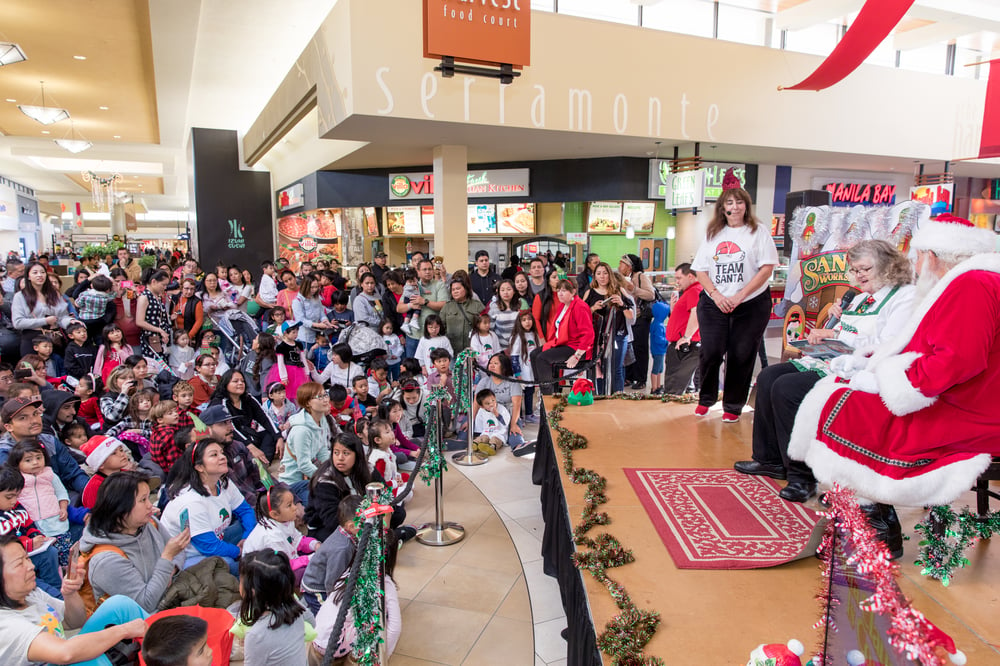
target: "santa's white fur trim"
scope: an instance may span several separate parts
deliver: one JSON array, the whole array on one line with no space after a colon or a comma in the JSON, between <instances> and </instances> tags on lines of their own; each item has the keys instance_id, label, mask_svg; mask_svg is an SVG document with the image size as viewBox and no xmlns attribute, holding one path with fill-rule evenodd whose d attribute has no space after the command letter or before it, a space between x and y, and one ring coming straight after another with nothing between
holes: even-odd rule
<instances>
[{"instance_id":1,"label":"santa's white fur trim","mask_svg":"<svg viewBox=\"0 0 1000 666\"><path fill-rule=\"evenodd\" d=\"M882 401L895 416L903 416L928 407L934 404L938 398L924 396L909 380L906 375L906 371L921 354L914 352L907 353L886 358L876 366L874 373L878 379L879 395Z\"/></svg>"},{"instance_id":2,"label":"santa's white fur trim","mask_svg":"<svg viewBox=\"0 0 1000 666\"><path fill-rule=\"evenodd\" d=\"M814 444L823 410L827 402L836 390L847 388L846 384L837 384L830 375L816 384L807 394L801 403L797 411L790 438L788 452L789 456L793 459L802 461L806 460L809 450Z\"/></svg>"},{"instance_id":3,"label":"santa's white fur trim","mask_svg":"<svg viewBox=\"0 0 1000 666\"><path fill-rule=\"evenodd\" d=\"M976 480L991 463L991 455L984 454L906 479L896 480L877 473L869 467L838 455L816 438L824 407L835 392L847 387L825 378L808 393L799 408L791 435L788 452L790 457L807 463L820 483L830 485L837 483L854 490L856 494L871 501L908 506L919 506L948 504L974 485Z\"/></svg>"},{"instance_id":4,"label":"santa's white fur trim","mask_svg":"<svg viewBox=\"0 0 1000 666\"><path fill-rule=\"evenodd\" d=\"M911 340L917 328L933 307L941 295L954 279L967 272L981 270L1000 274L1000 253L988 253L975 256L961 263L949 270L920 302L908 321L898 334L884 344L879 346L869 362L868 369L874 371L874 366L883 359L900 353Z\"/></svg>"},{"instance_id":5,"label":"santa's white fur trim","mask_svg":"<svg viewBox=\"0 0 1000 666\"><path fill-rule=\"evenodd\" d=\"M991 455L983 454L911 477L897 480L880 474L866 466L836 454L820 441L814 439L805 460L820 483L830 485L838 483L853 490L859 495L876 502L904 506L948 505L973 486L978 478L991 463Z\"/></svg>"},{"instance_id":6,"label":"santa's white fur trim","mask_svg":"<svg viewBox=\"0 0 1000 666\"><path fill-rule=\"evenodd\" d=\"M992 230L988 229L948 222L941 222L930 220L920 224L911 241L911 247L918 250L932 251L939 254L965 254L993 252L996 248L996 235Z\"/></svg>"}]
</instances>

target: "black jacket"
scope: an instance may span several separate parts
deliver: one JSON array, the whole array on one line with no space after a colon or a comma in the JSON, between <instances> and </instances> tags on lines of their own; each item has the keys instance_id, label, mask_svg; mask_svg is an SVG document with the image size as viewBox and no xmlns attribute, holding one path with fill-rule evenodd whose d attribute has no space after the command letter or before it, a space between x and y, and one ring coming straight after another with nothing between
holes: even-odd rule
<instances>
[{"instance_id":1,"label":"black jacket","mask_svg":"<svg viewBox=\"0 0 1000 666\"><path fill-rule=\"evenodd\" d=\"M66 347L64 357L64 370L66 374L77 379L93 371L97 350L95 346L87 344L81 346L74 342L70 342Z\"/></svg>"},{"instance_id":2,"label":"black jacket","mask_svg":"<svg viewBox=\"0 0 1000 666\"><path fill-rule=\"evenodd\" d=\"M473 269L470 274L470 278L473 291L478 297L481 302L488 305L494 295L494 289L496 284L500 279L491 265L489 272L485 276L481 276L477 270Z\"/></svg>"}]
</instances>

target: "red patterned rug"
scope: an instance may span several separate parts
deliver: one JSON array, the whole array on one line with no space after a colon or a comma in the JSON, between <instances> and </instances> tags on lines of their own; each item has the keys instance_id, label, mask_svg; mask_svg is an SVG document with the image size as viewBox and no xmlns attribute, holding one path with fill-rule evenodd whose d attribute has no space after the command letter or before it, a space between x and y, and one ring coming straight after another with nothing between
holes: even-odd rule
<instances>
[{"instance_id":1,"label":"red patterned rug","mask_svg":"<svg viewBox=\"0 0 1000 666\"><path fill-rule=\"evenodd\" d=\"M746 569L770 567L813 555L822 537L818 514L797 503L786 502L777 495L782 485L770 478L744 475L731 470L697 469L624 469L626 474L678 568L699 569Z\"/></svg>"}]
</instances>

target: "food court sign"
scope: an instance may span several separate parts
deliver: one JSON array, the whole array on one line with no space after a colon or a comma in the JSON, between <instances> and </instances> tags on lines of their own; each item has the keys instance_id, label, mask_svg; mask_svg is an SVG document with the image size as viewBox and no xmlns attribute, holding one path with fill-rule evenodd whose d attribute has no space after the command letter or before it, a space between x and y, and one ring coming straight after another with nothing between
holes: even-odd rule
<instances>
[{"instance_id":1,"label":"food court sign","mask_svg":"<svg viewBox=\"0 0 1000 666\"><path fill-rule=\"evenodd\" d=\"M530 193L529 181L530 169L516 169L484 170L471 171L467 172L467 197L472 198L529 197ZM432 172L389 173L389 182L390 198L395 200L404 199L431 199L434 194L434 177Z\"/></svg>"},{"instance_id":2,"label":"food court sign","mask_svg":"<svg viewBox=\"0 0 1000 666\"><path fill-rule=\"evenodd\" d=\"M424 56L430 58L452 57L456 60L491 65L508 64L518 68L530 65L530 48L531 0L423 0Z\"/></svg>"}]
</instances>

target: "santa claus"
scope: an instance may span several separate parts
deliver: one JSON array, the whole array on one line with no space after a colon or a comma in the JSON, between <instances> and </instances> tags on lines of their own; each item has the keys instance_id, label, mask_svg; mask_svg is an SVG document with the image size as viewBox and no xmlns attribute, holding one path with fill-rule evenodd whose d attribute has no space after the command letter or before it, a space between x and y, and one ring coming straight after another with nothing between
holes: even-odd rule
<instances>
[{"instance_id":1,"label":"santa claus","mask_svg":"<svg viewBox=\"0 0 1000 666\"><path fill-rule=\"evenodd\" d=\"M854 490L865 504L861 507L894 556L902 555L902 539L892 504L918 506L947 504L972 486L994 455L1000 455L1000 410L996 409L995 398L1000 392L1000 254L995 253L997 235L959 218L945 216L923 223L913 237L911 246L917 253L918 290L923 297L908 324L896 338L880 347L848 384L823 380L807 395L797 415L788 452L792 458L806 462L821 484L839 483Z\"/></svg>"}]
</instances>

